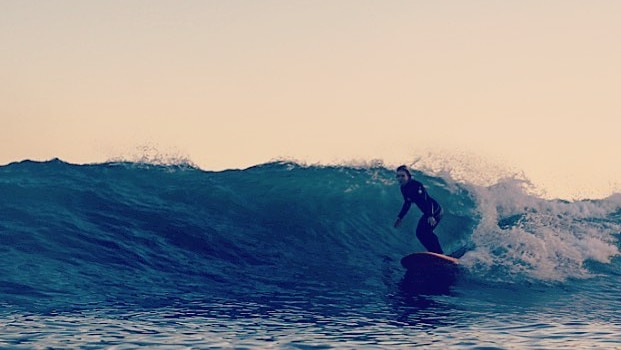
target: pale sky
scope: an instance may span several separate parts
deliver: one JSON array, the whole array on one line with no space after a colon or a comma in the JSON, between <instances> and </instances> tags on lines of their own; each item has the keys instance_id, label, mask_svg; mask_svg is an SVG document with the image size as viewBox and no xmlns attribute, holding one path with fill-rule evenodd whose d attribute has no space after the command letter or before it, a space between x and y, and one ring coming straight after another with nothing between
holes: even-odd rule
<instances>
[{"instance_id":1,"label":"pale sky","mask_svg":"<svg viewBox=\"0 0 621 350\"><path fill-rule=\"evenodd\" d=\"M72 163L87 163L134 157L142 148L156 148L160 153L184 156L205 170L241 168L279 158L290 158L311 163L382 159L389 164L407 163L428 151L440 158L466 154L523 172L553 198L602 197L621 190L620 136L621 122L621 0L426 1L354 0L179 1L147 0L100 1L0 0L0 99L1 137L0 164L26 159L45 160L57 157Z\"/></svg>"}]
</instances>

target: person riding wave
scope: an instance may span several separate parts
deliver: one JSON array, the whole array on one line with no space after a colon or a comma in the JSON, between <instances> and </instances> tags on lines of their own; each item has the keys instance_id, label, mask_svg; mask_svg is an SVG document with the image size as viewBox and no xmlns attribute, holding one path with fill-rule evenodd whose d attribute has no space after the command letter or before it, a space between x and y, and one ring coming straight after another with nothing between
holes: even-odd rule
<instances>
[{"instance_id":1,"label":"person riding wave","mask_svg":"<svg viewBox=\"0 0 621 350\"><path fill-rule=\"evenodd\" d=\"M407 213L414 202L423 214L419 220L416 229L416 236L425 248L430 252L444 254L436 234L433 232L441 220L443 215L443 210L436 200L429 196L423 184L413 179L411 174L406 165L400 165L396 171L396 175L404 200L403 205L394 224L395 228L400 226L403 218Z\"/></svg>"}]
</instances>

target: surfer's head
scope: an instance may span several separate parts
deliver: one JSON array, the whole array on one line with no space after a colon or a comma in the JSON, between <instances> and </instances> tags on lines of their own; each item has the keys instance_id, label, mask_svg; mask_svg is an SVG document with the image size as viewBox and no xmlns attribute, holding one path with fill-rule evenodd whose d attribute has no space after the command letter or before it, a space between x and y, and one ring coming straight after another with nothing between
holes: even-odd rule
<instances>
[{"instance_id":1,"label":"surfer's head","mask_svg":"<svg viewBox=\"0 0 621 350\"><path fill-rule=\"evenodd\" d=\"M411 178L411 174L408 169L406 165L400 165L396 170L396 177L399 183L402 185L406 184Z\"/></svg>"}]
</instances>

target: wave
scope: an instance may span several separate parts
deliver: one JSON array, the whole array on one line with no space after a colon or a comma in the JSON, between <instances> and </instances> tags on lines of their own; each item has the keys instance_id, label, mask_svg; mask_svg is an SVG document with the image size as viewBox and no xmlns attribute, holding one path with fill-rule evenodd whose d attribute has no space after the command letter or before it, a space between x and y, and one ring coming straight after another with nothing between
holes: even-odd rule
<instances>
[{"instance_id":1,"label":"wave","mask_svg":"<svg viewBox=\"0 0 621 350\"><path fill-rule=\"evenodd\" d=\"M378 164L359 166L308 166L290 162L272 162L245 169L209 172L188 164L168 165L122 162L82 165L69 164L56 159L45 162L24 161L0 167L0 234L1 238L0 291L4 304L33 304L59 300L79 305L103 301L124 302L132 298L143 300L168 295L221 295L324 288L374 288L383 284L387 273L400 273L399 259L410 252L423 250L413 233L418 215L414 207L399 230L391 227L402 201L393 171ZM526 280L561 281L571 278L584 278L599 272L597 265L589 268L589 262L606 265L619 253L619 233L621 229L621 197L574 202L546 200L528 193L518 179L507 179L491 186L480 186L413 171L414 175L445 208L445 216L437 231L445 251L468 250L461 260L475 278L505 281Z\"/></svg>"}]
</instances>

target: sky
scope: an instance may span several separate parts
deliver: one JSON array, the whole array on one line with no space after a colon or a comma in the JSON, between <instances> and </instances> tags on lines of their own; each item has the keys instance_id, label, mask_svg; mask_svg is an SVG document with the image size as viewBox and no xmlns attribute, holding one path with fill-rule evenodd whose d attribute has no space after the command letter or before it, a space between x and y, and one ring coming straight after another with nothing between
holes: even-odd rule
<instances>
[{"instance_id":1,"label":"sky","mask_svg":"<svg viewBox=\"0 0 621 350\"><path fill-rule=\"evenodd\" d=\"M469 174L473 181L491 168L521 172L551 198L601 198L621 190L621 162L618 154L621 144L621 44L621 2L612 0L428 1L344 0L180 1L148 0L64 1L0 0L0 139L0 165L25 159L42 160L57 158L74 163L89 163L136 157L151 151L164 157L187 159L205 170L242 168L276 159L292 159L309 163L340 163L381 160L388 165L411 164L416 158L456 167L480 169Z\"/></svg>"}]
</instances>

